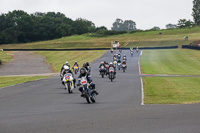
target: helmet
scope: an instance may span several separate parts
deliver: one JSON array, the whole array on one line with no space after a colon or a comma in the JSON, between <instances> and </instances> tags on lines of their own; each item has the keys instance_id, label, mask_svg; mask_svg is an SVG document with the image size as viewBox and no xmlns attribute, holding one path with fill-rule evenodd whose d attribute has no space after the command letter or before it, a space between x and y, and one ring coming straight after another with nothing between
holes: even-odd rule
<instances>
[{"instance_id":1,"label":"helmet","mask_svg":"<svg viewBox=\"0 0 200 133\"><path fill-rule=\"evenodd\" d=\"M83 67L86 67L86 63L85 64L84 62Z\"/></svg>"},{"instance_id":2,"label":"helmet","mask_svg":"<svg viewBox=\"0 0 200 133\"><path fill-rule=\"evenodd\" d=\"M64 68L67 72L69 70L69 66L65 65Z\"/></svg>"},{"instance_id":3,"label":"helmet","mask_svg":"<svg viewBox=\"0 0 200 133\"><path fill-rule=\"evenodd\" d=\"M77 63L77 61L74 62Z\"/></svg>"},{"instance_id":4,"label":"helmet","mask_svg":"<svg viewBox=\"0 0 200 133\"><path fill-rule=\"evenodd\" d=\"M68 65L68 61L66 61L65 64Z\"/></svg>"},{"instance_id":5,"label":"helmet","mask_svg":"<svg viewBox=\"0 0 200 133\"><path fill-rule=\"evenodd\" d=\"M109 65L113 65L113 62L110 62Z\"/></svg>"},{"instance_id":6,"label":"helmet","mask_svg":"<svg viewBox=\"0 0 200 133\"><path fill-rule=\"evenodd\" d=\"M104 64L103 60L101 63L102 64Z\"/></svg>"},{"instance_id":7,"label":"helmet","mask_svg":"<svg viewBox=\"0 0 200 133\"><path fill-rule=\"evenodd\" d=\"M85 68L81 68L80 70L80 74L83 76L87 75L86 74L86 69Z\"/></svg>"},{"instance_id":8,"label":"helmet","mask_svg":"<svg viewBox=\"0 0 200 133\"><path fill-rule=\"evenodd\" d=\"M89 66L89 62L86 62L86 65Z\"/></svg>"}]
</instances>

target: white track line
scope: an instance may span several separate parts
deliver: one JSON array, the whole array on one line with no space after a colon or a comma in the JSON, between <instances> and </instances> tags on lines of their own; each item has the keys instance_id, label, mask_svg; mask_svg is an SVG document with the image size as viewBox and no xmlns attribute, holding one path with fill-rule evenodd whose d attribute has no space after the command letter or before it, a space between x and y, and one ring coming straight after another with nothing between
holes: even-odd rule
<instances>
[{"instance_id":1,"label":"white track line","mask_svg":"<svg viewBox=\"0 0 200 133\"><path fill-rule=\"evenodd\" d=\"M141 83L141 94L142 92L141 96L142 94L141 98L142 100L141 101L141 105L144 105L144 93L143 82L142 77L140 77Z\"/></svg>"},{"instance_id":2,"label":"white track line","mask_svg":"<svg viewBox=\"0 0 200 133\"><path fill-rule=\"evenodd\" d=\"M142 77L140 77L141 83L141 105L144 105L144 93L143 82ZM143 52L142 50L140 53L140 55L138 59L138 65L139 71L139 75L141 75L140 61L140 57L142 56Z\"/></svg>"}]
</instances>

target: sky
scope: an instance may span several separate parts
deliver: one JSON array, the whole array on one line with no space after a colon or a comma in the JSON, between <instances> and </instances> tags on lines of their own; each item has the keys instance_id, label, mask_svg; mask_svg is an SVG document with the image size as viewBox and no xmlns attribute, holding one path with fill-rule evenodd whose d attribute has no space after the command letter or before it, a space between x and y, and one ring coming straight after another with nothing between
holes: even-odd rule
<instances>
[{"instance_id":1,"label":"sky","mask_svg":"<svg viewBox=\"0 0 200 133\"><path fill-rule=\"evenodd\" d=\"M136 24L136 28L144 30L150 29L156 26L162 28L160 29L165 29L165 26L170 23L173 24L177 24L180 19L193 20L192 13L193 4L193 0L0 0L0 13L7 13L14 10L22 10L30 14L32 13L39 12L47 13L48 12L59 12L63 13L67 17L73 20L80 18L86 19L93 22L97 27L104 26L110 29L117 18L124 20L122 21L129 20L133 20Z\"/></svg>"}]
</instances>

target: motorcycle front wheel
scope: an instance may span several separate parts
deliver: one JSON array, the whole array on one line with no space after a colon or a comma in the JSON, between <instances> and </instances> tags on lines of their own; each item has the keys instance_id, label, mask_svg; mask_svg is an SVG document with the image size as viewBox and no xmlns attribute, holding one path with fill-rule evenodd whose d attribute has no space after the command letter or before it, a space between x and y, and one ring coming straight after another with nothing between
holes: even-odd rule
<instances>
[{"instance_id":1,"label":"motorcycle front wheel","mask_svg":"<svg viewBox=\"0 0 200 133\"><path fill-rule=\"evenodd\" d=\"M90 99L92 102L93 103L97 102L96 101L96 94L93 92L92 91Z\"/></svg>"},{"instance_id":2,"label":"motorcycle front wheel","mask_svg":"<svg viewBox=\"0 0 200 133\"><path fill-rule=\"evenodd\" d=\"M68 82L67 83L68 93L71 94L72 93L71 86L70 84L72 83Z\"/></svg>"},{"instance_id":3,"label":"motorcycle front wheel","mask_svg":"<svg viewBox=\"0 0 200 133\"><path fill-rule=\"evenodd\" d=\"M87 90L87 87L84 91L86 100L88 104L89 103L90 104L91 103L90 100L89 94Z\"/></svg>"}]
</instances>

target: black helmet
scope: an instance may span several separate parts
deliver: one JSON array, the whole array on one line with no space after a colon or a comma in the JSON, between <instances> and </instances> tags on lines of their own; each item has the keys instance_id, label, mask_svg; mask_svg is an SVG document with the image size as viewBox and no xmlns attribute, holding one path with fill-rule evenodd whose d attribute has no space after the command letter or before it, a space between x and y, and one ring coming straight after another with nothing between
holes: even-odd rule
<instances>
[{"instance_id":1,"label":"black helmet","mask_svg":"<svg viewBox=\"0 0 200 133\"><path fill-rule=\"evenodd\" d=\"M87 75L85 74L87 73L85 68L81 68L80 70L80 74L83 76Z\"/></svg>"}]
</instances>

